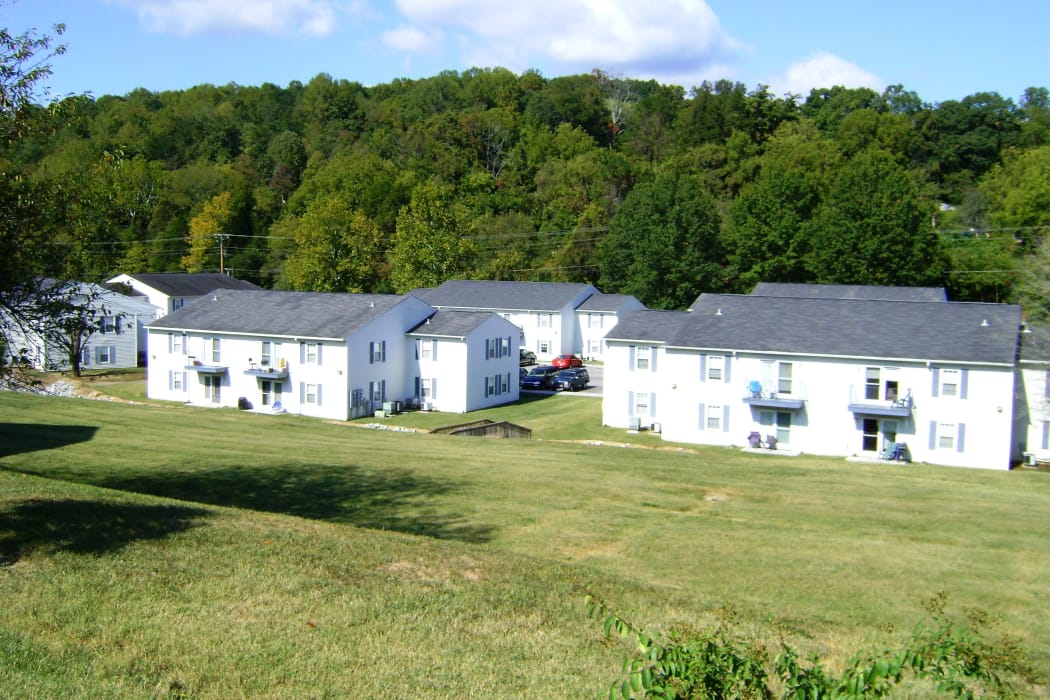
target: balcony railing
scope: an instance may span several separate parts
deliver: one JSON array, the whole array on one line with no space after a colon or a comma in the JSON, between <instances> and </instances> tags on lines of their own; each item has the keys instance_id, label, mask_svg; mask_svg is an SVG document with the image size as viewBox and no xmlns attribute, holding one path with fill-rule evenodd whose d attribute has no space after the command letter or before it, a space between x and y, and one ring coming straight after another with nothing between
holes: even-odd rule
<instances>
[{"instance_id":1,"label":"balcony railing","mask_svg":"<svg viewBox=\"0 0 1050 700\"><path fill-rule=\"evenodd\" d=\"M228 366L217 364L205 364L197 360L190 360L185 366L185 370L196 372L200 374L210 374L214 375L225 374L228 370Z\"/></svg>"},{"instance_id":2,"label":"balcony railing","mask_svg":"<svg viewBox=\"0 0 1050 700\"><path fill-rule=\"evenodd\" d=\"M286 379L289 374L287 364L283 362L278 366L261 366L253 363L243 372L247 375L256 377L260 379L276 380L277 379Z\"/></svg>"},{"instance_id":3,"label":"balcony railing","mask_svg":"<svg viewBox=\"0 0 1050 700\"><path fill-rule=\"evenodd\" d=\"M780 410L799 410L805 407L805 398L800 386L792 386L792 391L788 393L777 391L776 387L764 386L759 381L750 381L743 401L753 407Z\"/></svg>"},{"instance_id":4,"label":"balcony railing","mask_svg":"<svg viewBox=\"0 0 1050 700\"><path fill-rule=\"evenodd\" d=\"M903 397L883 399L870 399L865 396L862 397L855 386L850 386L849 410L855 414L862 415L905 418L911 416L913 407L913 400L909 389Z\"/></svg>"}]
</instances>

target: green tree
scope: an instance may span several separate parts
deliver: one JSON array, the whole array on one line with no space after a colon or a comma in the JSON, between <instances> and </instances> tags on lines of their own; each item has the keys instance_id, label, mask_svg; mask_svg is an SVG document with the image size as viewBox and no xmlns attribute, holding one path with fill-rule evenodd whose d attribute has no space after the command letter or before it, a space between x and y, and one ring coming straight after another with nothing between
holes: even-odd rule
<instances>
[{"instance_id":1,"label":"green tree","mask_svg":"<svg viewBox=\"0 0 1050 700\"><path fill-rule=\"evenodd\" d=\"M811 247L806 264L815 281L825 283L914 286L940 284L947 265L937 237L932 228L932 203L923 200L904 169L890 153L877 149L870 149L841 165L832 175L830 188L819 209L807 227Z\"/></svg>"},{"instance_id":2,"label":"green tree","mask_svg":"<svg viewBox=\"0 0 1050 700\"><path fill-rule=\"evenodd\" d=\"M468 236L470 232L465 225L465 211L455 203L453 189L431 180L414 188L409 204L399 212L389 260L391 267L391 280L396 291L402 293L417 287L435 286L446 280L468 273L473 262L473 246Z\"/></svg>"},{"instance_id":3,"label":"green tree","mask_svg":"<svg viewBox=\"0 0 1050 700\"><path fill-rule=\"evenodd\" d=\"M214 250L224 251L225 241L228 235L227 228L232 216L231 195L228 191L217 195L204 205L200 213L191 219L187 241L189 250L182 260L183 267L189 272L199 272L204 270L215 257ZM219 269L223 271L224 266L220 251Z\"/></svg>"},{"instance_id":4,"label":"green tree","mask_svg":"<svg viewBox=\"0 0 1050 700\"><path fill-rule=\"evenodd\" d=\"M696 177L661 174L652 181L639 185L628 194L612 221L608 234L598 247L596 255L600 271L599 283L603 291L632 294L652 308L669 309L687 308L701 291L719 291L724 288L725 257L719 237L720 220L715 202L703 189Z\"/></svg>"},{"instance_id":5,"label":"green tree","mask_svg":"<svg viewBox=\"0 0 1050 700\"><path fill-rule=\"evenodd\" d=\"M382 251L383 235L377 226L362 213L354 210L339 195L328 195L313 202L302 216L287 218L272 228L274 235L292 237L296 248L286 261L280 283L281 287L304 291L363 293L376 291L383 266Z\"/></svg>"}]
</instances>

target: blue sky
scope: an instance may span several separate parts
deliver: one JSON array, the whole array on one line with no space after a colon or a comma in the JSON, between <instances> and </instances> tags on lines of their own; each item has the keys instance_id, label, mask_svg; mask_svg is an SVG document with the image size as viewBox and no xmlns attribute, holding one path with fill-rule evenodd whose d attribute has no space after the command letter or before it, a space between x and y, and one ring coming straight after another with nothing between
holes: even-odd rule
<instances>
[{"instance_id":1,"label":"blue sky","mask_svg":"<svg viewBox=\"0 0 1050 700\"><path fill-rule=\"evenodd\" d=\"M753 88L764 83L775 94L807 94L812 87L836 85L881 89L899 83L929 103L961 98L988 90L1018 101L1027 86L1050 87L1050 3L1033 0L890 0L850 2L823 0L527 0L518 4L501 0L0 0L0 24L14 34L30 28L46 32L57 22L65 23L67 53L52 60L54 73L48 84L52 96L78 93L123 95L139 87L154 91L185 89L200 84L257 86L269 82L283 87L296 80L306 83L319 72L369 85L401 78L429 77L443 70L503 66L517 73L534 68L547 77L588 72L595 67L617 75L691 87L704 80L727 78Z\"/></svg>"}]
</instances>

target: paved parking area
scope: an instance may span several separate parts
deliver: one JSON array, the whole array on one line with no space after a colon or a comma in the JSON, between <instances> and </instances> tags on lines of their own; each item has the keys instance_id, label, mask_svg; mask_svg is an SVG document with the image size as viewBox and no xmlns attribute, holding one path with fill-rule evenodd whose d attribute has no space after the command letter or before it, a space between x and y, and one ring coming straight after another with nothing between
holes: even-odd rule
<instances>
[{"instance_id":1,"label":"paved parking area","mask_svg":"<svg viewBox=\"0 0 1050 700\"><path fill-rule=\"evenodd\" d=\"M530 394L562 394L574 396L587 396L601 398L603 394L602 388L603 384L604 366L599 364L585 364L584 366L588 371L590 379L590 383L587 389L575 392L569 391L549 391L521 390L521 393Z\"/></svg>"}]
</instances>

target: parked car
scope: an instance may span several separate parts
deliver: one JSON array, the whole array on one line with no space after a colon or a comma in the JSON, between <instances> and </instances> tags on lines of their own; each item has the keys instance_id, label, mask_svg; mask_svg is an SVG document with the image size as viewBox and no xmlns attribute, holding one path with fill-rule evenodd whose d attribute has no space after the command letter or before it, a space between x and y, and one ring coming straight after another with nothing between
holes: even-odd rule
<instances>
[{"instance_id":1,"label":"parked car","mask_svg":"<svg viewBox=\"0 0 1050 700\"><path fill-rule=\"evenodd\" d=\"M551 364L557 368L562 369L578 367L582 367L583 363L582 359L575 355L569 354L562 354L564 355L559 355L552 360Z\"/></svg>"},{"instance_id":2,"label":"parked car","mask_svg":"<svg viewBox=\"0 0 1050 700\"><path fill-rule=\"evenodd\" d=\"M519 354L519 362L520 366L536 365L536 354L530 350L520 349Z\"/></svg>"},{"instance_id":3,"label":"parked car","mask_svg":"<svg viewBox=\"0 0 1050 700\"><path fill-rule=\"evenodd\" d=\"M525 367L519 367L519 385L520 387L521 380L528 374L529 370Z\"/></svg>"},{"instance_id":4,"label":"parked car","mask_svg":"<svg viewBox=\"0 0 1050 700\"><path fill-rule=\"evenodd\" d=\"M553 388L553 377L559 371L556 367L549 365L540 365L530 369L527 375L521 378L519 385L521 389L546 390Z\"/></svg>"},{"instance_id":5,"label":"parked car","mask_svg":"<svg viewBox=\"0 0 1050 700\"><path fill-rule=\"evenodd\" d=\"M589 384L589 374L587 368L578 367L558 371L553 380L555 389L561 389L573 391L579 391L585 389Z\"/></svg>"}]
</instances>

